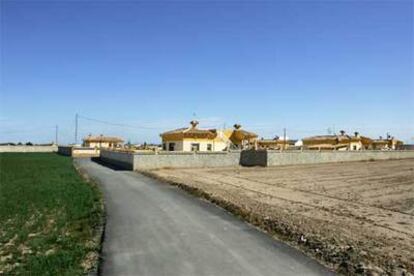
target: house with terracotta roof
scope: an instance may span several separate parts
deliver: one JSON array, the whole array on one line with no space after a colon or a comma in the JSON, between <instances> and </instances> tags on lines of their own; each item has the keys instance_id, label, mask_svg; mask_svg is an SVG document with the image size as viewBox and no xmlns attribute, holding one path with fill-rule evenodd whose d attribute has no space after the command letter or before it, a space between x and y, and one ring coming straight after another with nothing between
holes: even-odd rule
<instances>
[{"instance_id":1,"label":"house with terracotta roof","mask_svg":"<svg viewBox=\"0 0 414 276\"><path fill-rule=\"evenodd\" d=\"M276 136L275 138L271 139L266 139L262 138L258 140L257 141L257 145L258 149L281 150L282 149L290 149L295 148L295 145L298 140L293 140L288 138L284 139L283 137Z\"/></svg>"},{"instance_id":2,"label":"house with terracotta roof","mask_svg":"<svg viewBox=\"0 0 414 276\"><path fill-rule=\"evenodd\" d=\"M231 141L230 145L231 149L243 149L256 147L256 143L258 136L258 135L252 132L244 130L240 124L235 124L233 129L228 129L223 131L225 137L226 137Z\"/></svg>"},{"instance_id":3,"label":"house with terracotta roof","mask_svg":"<svg viewBox=\"0 0 414 276\"><path fill-rule=\"evenodd\" d=\"M403 142L389 135L387 135L387 136L384 140L380 135L379 139L374 139L372 143L372 148L375 150L394 150L401 149L403 145Z\"/></svg>"},{"instance_id":4,"label":"house with terracotta roof","mask_svg":"<svg viewBox=\"0 0 414 276\"><path fill-rule=\"evenodd\" d=\"M121 138L117 137L103 136L102 134L98 136L92 136L90 133L87 137L83 138L83 142L82 147L101 149L99 148L114 148L121 147L124 141Z\"/></svg>"},{"instance_id":5,"label":"house with terracotta roof","mask_svg":"<svg viewBox=\"0 0 414 276\"><path fill-rule=\"evenodd\" d=\"M303 146L305 149L316 150L347 150L354 151L371 149L373 140L356 132L352 135L345 134L345 131L340 131L340 134L336 135L324 135L309 137L303 139Z\"/></svg>"},{"instance_id":6,"label":"house with terracotta roof","mask_svg":"<svg viewBox=\"0 0 414 276\"><path fill-rule=\"evenodd\" d=\"M240 125L235 124L234 129L221 130L213 129L202 129L198 128L198 121L191 121L189 127L176 129L174 130L165 132L160 135L162 139L163 150L168 151L222 151L239 148L244 148L252 144L257 137L254 133L243 130Z\"/></svg>"}]
</instances>

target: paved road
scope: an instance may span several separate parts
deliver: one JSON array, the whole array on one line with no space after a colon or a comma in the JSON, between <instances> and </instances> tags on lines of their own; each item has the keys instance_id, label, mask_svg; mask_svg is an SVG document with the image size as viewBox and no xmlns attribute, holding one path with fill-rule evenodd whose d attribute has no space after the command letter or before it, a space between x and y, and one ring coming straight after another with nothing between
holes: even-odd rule
<instances>
[{"instance_id":1,"label":"paved road","mask_svg":"<svg viewBox=\"0 0 414 276\"><path fill-rule=\"evenodd\" d=\"M157 276L196 275L328 275L329 271L298 251L276 241L218 207L193 197L174 187L149 178L134 172L113 170L86 159L80 159L75 161L92 177L99 182L105 195L107 216L105 239L103 245L103 258L102 275L152 275Z\"/></svg>"}]
</instances>

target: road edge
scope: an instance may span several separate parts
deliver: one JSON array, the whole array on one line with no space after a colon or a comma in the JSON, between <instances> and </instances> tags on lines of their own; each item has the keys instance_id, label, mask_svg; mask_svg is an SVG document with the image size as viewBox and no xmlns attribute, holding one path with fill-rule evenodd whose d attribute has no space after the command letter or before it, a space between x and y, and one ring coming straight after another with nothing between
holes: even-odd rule
<instances>
[{"instance_id":1,"label":"road edge","mask_svg":"<svg viewBox=\"0 0 414 276\"><path fill-rule=\"evenodd\" d=\"M93 178L83 169L79 165L76 160L76 158L72 158L72 162L75 169L81 178L99 192L100 205L99 203L100 208L100 212L101 216L100 216L98 225L94 228L95 232L93 237L93 241L96 245L98 249L94 252L97 254L97 258L90 270L85 273L89 276L96 276L101 275L101 268L103 260L102 253L102 249L103 249L102 245L104 240L105 235L106 221L106 212L104 198L103 193L99 187L97 180Z\"/></svg>"},{"instance_id":2,"label":"road edge","mask_svg":"<svg viewBox=\"0 0 414 276\"><path fill-rule=\"evenodd\" d=\"M303 234L293 230L290 226L274 219L261 215L216 196L210 194L201 189L190 186L182 182L173 181L148 170L140 170L136 172L156 180L179 188L187 193L199 198L206 200L227 211L278 241L282 242L298 250L327 268L336 273L344 275L367 274L371 272L365 269L364 265L352 259L352 247L345 249L343 253L330 249L321 241L312 237L305 237ZM338 263L338 259L343 261Z\"/></svg>"}]
</instances>

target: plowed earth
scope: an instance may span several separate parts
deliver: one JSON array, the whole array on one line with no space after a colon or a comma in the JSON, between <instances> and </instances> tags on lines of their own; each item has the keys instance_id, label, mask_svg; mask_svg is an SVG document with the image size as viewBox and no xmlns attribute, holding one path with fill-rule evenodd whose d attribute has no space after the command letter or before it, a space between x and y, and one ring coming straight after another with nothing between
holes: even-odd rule
<instances>
[{"instance_id":1,"label":"plowed earth","mask_svg":"<svg viewBox=\"0 0 414 276\"><path fill-rule=\"evenodd\" d=\"M264 168L241 168L160 169L149 172L153 176L177 185L193 193L210 200L263 229L278 238L300 249L341 273L384 274L414 274L414 159L368 162L356 162L284 166Z\"/></svg>"}]
</instances>

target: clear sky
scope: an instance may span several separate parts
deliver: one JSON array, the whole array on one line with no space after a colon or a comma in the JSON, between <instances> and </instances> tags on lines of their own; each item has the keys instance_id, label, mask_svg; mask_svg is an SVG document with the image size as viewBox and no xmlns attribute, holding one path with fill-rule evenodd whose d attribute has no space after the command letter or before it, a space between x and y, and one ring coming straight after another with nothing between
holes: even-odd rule
<instances>
[{"instance_id":1,"label":"clear sky","mask_svg":"<svg viewBox=\"0 0 414 276\"><path fill-rule=\"evenodd\" d=\"M357 130L362 134L377 137L389 132L407 142L414 143L414 106L413 1L229 1L225 2L189 1L163 2L121 1L10 1L1 0L1 64L0 141L49 142L54 139L54 125L59 125L60 143L74 142L74 114L106 121L137 126L133 128L113 126L83 119L79 119L79 135L96 134L118 135L134 142L159 142L159 132L185 126L194 118L201 120L201 127L228 127L236 123L267 138L282 134L282 128L287 127L288 137L294 138L327 133L328 128L350 132Z\"/></svg>"}]
</instances>

